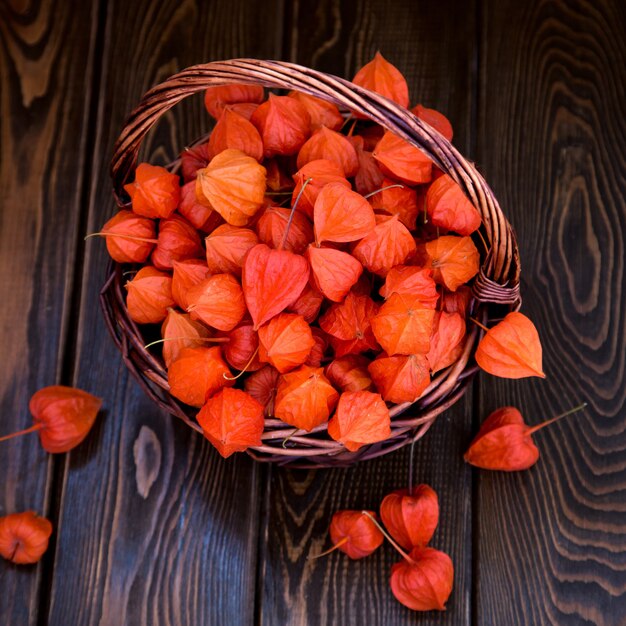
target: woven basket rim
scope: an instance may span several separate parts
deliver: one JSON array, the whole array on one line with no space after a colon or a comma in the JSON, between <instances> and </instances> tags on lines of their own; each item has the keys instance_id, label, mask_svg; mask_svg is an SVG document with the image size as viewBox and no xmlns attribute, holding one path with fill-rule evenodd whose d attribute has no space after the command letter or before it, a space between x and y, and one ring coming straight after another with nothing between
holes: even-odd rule
<instances>
[{"instance_id":1,"label":"woven basket rim","mask_svg":"<svg viewBox=\"0 0 626 626\"><path fill-rule=\"evenodd\" d=\"M341 78L289 63L248 59L237 59L194 66L182 71L149 90L129 117L115 145L110 169L118 208L129 208L122 188L135 166L139 148L144 137L160 116L184 98L212 86L236 82L299 90L363 114L422 150L461 186L483 218L482 235L489 245L478 274L472 284L471 315L487 320L491 308L516 310L520 307L519 282L520 265L515 235L486 182L473 166L442 136L407 110L380 95L357 86ZM346 466L358 461L377 457L416 441L425 434L438 416L461 398L477 370L472 356L483 330L475 326L469 329L463 352L455 363L433 377L431 384L416 402L390 406L392 434L386 441L365 445L353 453L326 435L326 423L310 432L297 430L275 418L266 418L261 445L249 449L247 454L259 461L302 467ZM128 368L150 398L160 407L179 418L196 431L203 432L195 418L198 409L187 407L171 396L167 380L167 371L161 358L147 352L140 328L130 319L126 305L123 284L124 266L110 260L100 300L106 325ZM178 160L168 166L176 172Z\"/></svg>"}]
</instances>

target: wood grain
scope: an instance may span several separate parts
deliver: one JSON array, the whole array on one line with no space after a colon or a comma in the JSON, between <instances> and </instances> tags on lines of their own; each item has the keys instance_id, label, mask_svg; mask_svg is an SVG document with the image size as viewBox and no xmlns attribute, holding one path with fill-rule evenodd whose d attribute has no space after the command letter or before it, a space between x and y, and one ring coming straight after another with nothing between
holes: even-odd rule
<instances>
[{"instance_id":1,"label":"wood grain","mask_svg":"<svg viewBox=\"0 0 626 626\"><path fill-rule=\"evenodd\" d=\"M106 398L106 408L89 443L72 453L64 476L59 536L48 624L58 626L144 624L158 625L251 624L254 612L256 551L258 528L258 467L243 454L224 462L204 439L170 416L158 411L130 379L106 332L96 301L105 270L106 254L103 242L87 243L76 357L78 369L76 384L89 387ZM255 7L249 2L220 0L210 4L172 1L109 2L106 24L96 141L87 151L94 155L88 229L95 232L114 210L107 170L113 144L127 114L149 87L183 67L208 60L244 56L272 57L278 54L274 44L281 39L279 3ZM152 162L169 161L189 142L208 129L209 121L201 97L169 114L146 144L144 156Z\"/></svg>"},{"instance_id":2,"label":"wood grain","mask_svg":"<svg viewBox=\"0 0 626 626\"><path fill-rule=\"evenodd\" d=\"M0 190L0 331L3 365L0 375L0 433L7 434L32 424L28 409L29 398L38 388L64 380L63 359L74 273L75 250L82 188L83 156L91 82L90 63L93 52L92 38L95 28L91 6L87 2L74 8L65 2L21 3L0 3ZM53 458L43 451L35 434L0 444L0 515L31 509L48 515ZM12 566L0 559L0 621L6 624L32 625L38 621L41 575L47 561L36 566Z\"/></svg>"},{"instance_id":3,"label":"wood grain","mask_svg":"<svg viewBox=\"0 0 626 626\"><path fill-rule=\"evenodd\" d=\"M624 236L626 225L625 93L626 79L626 6L617 0L597 2L487 2L483 11L479 163L518 233L525 285L523 310L536 322L542 339L547 380L507 384L483 377L482 416L503 403L519 406L532 424L587 399L591 408L536 435L543 457L534 469L514 476L480 473L477 624L592 624L611 626L624 624L626 613L626 467L623 460L626 447L625 389Z\"/></svg>"},{"instance_id":4,"label":"wood grain","mask_svg":"<svg viewBox=\"0 0 626 626\"><path fill-rule=\"evenodd\" d=\"M353 562L340 552L313 562L306 558L329 547L328 526L333 513L339 509L377 509L385 493L406 486L410 452L407 448L382 459L339 470L298 471L272 468L267 498L267 512L261 542L263 546L259 585L262 600L260 622L269 625L392 624L470 624L471 611L471 473L462 463L462 451L470 432L470 396L438 420L416 449L416 480L430 484L440 494L442 520L433 545L448 552L456 563L455 590L444 615L417 615L395 601L388 586L389 569L399 558L388 545L363 561ZM455 142L465 153L469 152L472 93L471 69L475 37L473 20L459 14L451 2L420 6L419 12L409 3L342 2L325 0L315 5L302 2L291 3L291 26L286 28L286 45L292 61L351 78L359 67L372 58L377 49L406 74L413 100L438 108L450 116L456 132Z\"/></svg>"}]
</instances>

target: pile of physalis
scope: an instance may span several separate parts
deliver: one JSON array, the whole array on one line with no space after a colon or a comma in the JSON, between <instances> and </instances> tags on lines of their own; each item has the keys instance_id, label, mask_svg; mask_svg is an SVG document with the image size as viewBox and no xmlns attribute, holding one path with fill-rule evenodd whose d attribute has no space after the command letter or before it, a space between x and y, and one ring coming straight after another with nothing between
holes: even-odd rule
<instances>
[{"instance_id":1,"label":"pile of physalis","mask_svg":"<svg viewBox=\"0 0 626 626\"><path fill-rule=\"evenodd\" d=\"M126 185L132 210L121 210L101 228L111 257L119 263L141 265L126 284L128 314L137 324L161 325L161 346L171 394L185 404L198 409L197 419L207 438L224 457L262 444L265 415L275 417L296 430L322 432L352 451L390 437L390 404L415 402L430 385L432 375L452 365L462 352L467 332L471 282L479 270L481 237L474 238L482 218L458 185L418 149L372 122L351 116L344 117L333 104L301 93L267 94L261 86L234 84L207 89L204 104L217 123L206 141L182 152L179 174L145 162L137 165L134 181ZM510 376L541 375L541 347L533 324L520 313L512 313L488 333L479 348L479 365L488 371ZM400 72L379 54L354 77L354 83L374 90L408 108L408 85ZM452 127L444 115L418 105L412 111L451 140Z\"/></svg>"}]
</instances>

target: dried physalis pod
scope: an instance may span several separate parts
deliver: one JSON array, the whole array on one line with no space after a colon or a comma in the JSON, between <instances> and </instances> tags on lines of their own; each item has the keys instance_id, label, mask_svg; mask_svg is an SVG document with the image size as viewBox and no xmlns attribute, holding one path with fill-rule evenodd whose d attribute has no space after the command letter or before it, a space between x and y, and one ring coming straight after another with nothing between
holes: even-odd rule
<instances>
[{"instance_id":1,"label":"dried physalis pod","mask_svg":"<svg viewBox=\"0 0 626 626\"><path fill-rule=\"evenodd\" d=\"M374 383L385 401L398 404L416 401L428 387L431 380L426 356L419 354L387 356L384 352L368 365L368 370Z\"/></svg>"},{"instance_id":2,"label":"dried physalis pod","mask_svg":"<svg viewBox=\"0 0 626 626\"><path fill-rule=\"evenodd\" d=\"M364 391L346 392L341 394L335 414L328 423L328 433L335 440L343 444L349 450L354 452L366 444L373 443L387 439L391 435L389 411L380 394Z\"/></svg>"},{"instance_id":3,"label":"dried physalis pod","mask_svg":"<svg viewBox=\"0 0 626 626\"><path fill-rule=\"evenodd\" d=\"M388 355L403 354L407 355L418 354L426 354L430 347L430 340L435 314L434 309L424 307L420 297L406 294L393 293L382 305L377 313L371 320L372 331L377 340Z\"/></svg>"},{"instance_id":4,"label":"dried physalis pod","mask_svg":"<svg viewBox=\"0 0 626 626\"><path fill-rule=\"evenodd\" d=\"M542 348L537 329L529 318L518 312L511 312L501 321L491 328L486 328L475 320L472 320L487 331L478 344L475 356L477 364L484 370L494 375L505 378L521 378L535 376L545 378L542 368Z\"/></svg>"},{"instance_id":5,"label":"dried physalis pod","mask_svg":"<svg viewBox=\"0 0 626 626\"><path fill-rule=\"evenodd\" d=\"M240 323L245 314L246 310L242 289L238 281L231 274L216 274L210 276L190 289L187 294L189 305L188 310L191 314L192 319L198 319L212 328L223 331L231 331Z\"/></svg>"},{"instance_id":6,"label":"dried physalis pod","mask_svg":"<svg viewBox=\"0 0 626 626\"><path fill-rule=\"evenodd\" d=\"M206 199L197 197L196 188L196 183L195 179L186 183L181 189L181 200L178 209L178 213L197 229L206 233L210 233L224 221L222 217L218 212L214 211Z\"/></svg>"},{"instance_id":7,"label":"dried physalis pod","mask_svg":"<svg viewBox=\"0 0 626 626\"><path fill-rule=\"evenodd\" d=\"M119 263L145 263L157 241L155 222L151 219L139 216L131 211L121 210L108 221L102 228L100 233L94 233L105 237L108 252L112 259Z\"/></svg>"},{"instance_id":8,"label":"dried physalis pod","mask_svg":"<svg viewBox=\"0 0 626 626\"><path fill-rule=\"evenodd\" d=\"M363 271L363 267L360 262L351 255L345 252L331 248L309 245L306 252L306 257L311 267L311 277L317 289L330 300L336 302L341 302L350 290L357 282Z\"/></svg>"},{"instance_id":9,"label":"dried physalis pod","mask_svg":"<svg viewBox=\"0 0 626 626\"><path fill-rule=\"evenodd\" d=\"M376 145L373 155L384 173L410 185L429 183L432 177L432 161L419 149L388 130Z\"/></svg>"},{"instance_id":10,"label":"dried physalis pod","mask_svg":"<svg viewBox=\"0 0 626 626\"><path fill-rule=\"evenodd\" d=\"M457 361L463 351L466 332L466 323L459 313L447 313L443 311L436 313L433 324L433 328L430 340L430 347L426 356L431 372L435 373L451 365Z\"/></svg>"},{"instance_id":11,"label":"dried physalis pod","mask_svg":"<svg viewBox=\"0 0 626 626\"><path fill-rule=\"evenodd\" d=\"M264 366L258 358L258 347L259 349L258 335L250 323L243 323L228 333L227 341L223 346L224 357L231 366L237 370L251 372L256 371Z\"/></svg>"},{"instance_id":12,"label":"dried physalis pod","mask_svg":"<svg viewBox=\"0 0 626 626\"><path fill-rule=\"evenodd\" d=\"M284 422L297 428L309 431L323 423L327 422L339 399L339 395L324 375L322 368L305 365L279 377L274 406L274 415Z\"/></svg>"},{"instance_id":13,"label":"dried physalis pod","mask_svg":"<svg viewBox=\"0 0 626 626\"><path fill-rule=\"evenodd\" d=\"M204 103L207 110L215 119L219 119L227 106L232 105L246 103L253 103L258 104L264 101L264 90L262 86L258 85L233 83L207 88L204 95Z\"/></svg>"},{"instance_id":14,"label":"dried physalis pod","mask_svg":"<svg viewBox=\"0 0 626 626\"><path fill-rule=\"evenodd\" d=\"M162 270L171 270L175 261L202 257L203 251L200 238L195 228L183 218L177 215L160 221L157 244L152 254L151 261L156 268Z\"/></svg>"},{"instance_id":15,"label":"dried physalis pod","mask_svg":"<svg viewBox=\"0 0 626 626\"><path fill-rule=\"evenodd\" d=\"M306 361L311 350L315 344L310 327L302 316L290 313L280 313L274 317L267 323L260 327L258 331L259 343L259 357L262 362L268 362L276 368L279 372L284 373L301 365Z\"/></svg>"},{"instance_id":16,"label":"dried physalis pod","mask_svg":"<svg viewBox=\"0 0 626 626\"><path fill-rule=\"evenodd\" d=\"M428 124L436 130L449 141L452 141L453 135L453 129L449 120L440 112L434 109L427 108L419 104L410 110L420 119Z\"/></svg>"},{"instance_id":17,"label":"dried physalis pod","mask_svg":"<svg viewBox=\"0 0 626 626\"><path fill-rule=\"evenodd\" d=\"M410 493L408 489L397 490L387 495L381 503L380 512L381 518L387 530L400 546L408 550L417 547L423 547L429 543L436 529L439 519L439 505L437 493L429 486L424 484L414 485Z\"/></svg>"},{"instance_id":18,"label":"dried physalis pod","mask_svg":"<svg viewBox=\"0 0 626 626\"><path fill-rule=\"evenodd\" d=\"M38 515L33 511L19 512L0 517L0 556L16 564L32 564L39 561L47 549L53 529L51 522L47 519Z\"/></svg>"},{"instance_id":19,"label":"dried physalis pod","mask_svg":"<svg viewBox=\"0 0 626 626\"><path fill-rule=\"evenodd\" d=\"M330 183L323 187L316 200L314 207L314 225L315 241L317 245L325 241L329 241L341 243L355 241L363 238L376 227L376 219L372 207L361 195L348 189L342 183Z\"/></svg>"},{"instance_id":20,"label":"dried physalis pod","mask_svg":"<svg viewBox=\"0 0 626 626\"><path fill-rule=\"evenodd\" d=\"M303 291L309 279L309 266L306 260L301 256L285 250L273 250L264 244L257 244L246 256L243 268L242 279L243 290L246 304L251 316L256 330L263 324L295 302Z\"/></svg>"},{"instance_id":21,"label":"dried physalis pod","mask_svg":"<svg viewBox=\"0 0 626 626\"><path fill-rule=\"evenodd\" d=\"M209 398L196 416L205 436L225 459L235 452L244 451L249 447L261 445L261 437L264 427L264 413L263 406L249 394L238 389L226 387L215 395Z\"/></svg>"},{"instance_id":22,"label":"dried physalis pod","mask_svg":"<svg viewBox=\"0 0 626 626\"><path fill-rule=\"evenodd\" d=\"M376 92L394 101L403 107L407 108L409 104L408 86L406 80L400 71L383 57L381 53L377 52L374 59L361 68L354 77L352 82L357 85Z\"/></svg>"},{"instance_id":23,"label":"dried physalis pod","mask_svg":"<svg viewBox=\"0 0 626 626\"><path fill-rule=\"evenodd\" d=\"M369 200L375 210L382 211L392 215L396 215L405 226L410 230L415 230L418 215L423 212L423 208L418 200L418 194L416 190L408 186L399 184L388 178L384 178L370 196Z\"/></svg>"},{"instance_id":24,"label":"dried physalis pod","mask_svg":"<svg viewBox=\"0 0 626 626\"><path fill-rule=\"evenodd\" d=\"M308 558L317 558L338 550L344 553L352 559L360 559L370 555L383 543L385 537L369 516L376 517L374 511L362 512L364 511L342 510L336 512L332 517L329 531L333 547L322 553Z\"/></svg>"},{"instance_id":25,"label":"dried physalis pod","mask_svg":"<svg viewBox=\"0 0 626 626\"><path fill-rule=\"evenodd\" d=\"M398 601L410 609L418 611L445 610L445 605L452 591L454 576L454 569L452 561L448 555L441 551L426 547L413 548L410 554L394 565L391 570L390 583L392 592Z\"/></svg>"},{"instance_id":26,"label":"dried physalis pod","mask_svg":"<svg viewBox=\"0 0 626 626\"><path fill-rule=\"evenodd\" d=\"M426 308L435 308L439 297L436 284L432 278L432 270L413 266L407 266L399 265L392 268L386 276L384 285L380 288L379 292L382 297L388 299L393 293L418 297L422 305Z\"/></svg>"},{"instance_id":27,"label":"dried physalis pod","mask_svg":"<svg viewBox=\"0 0 626 626\"><path fill-rule=\"evenodd\" d=\"M139 215L151 218L169 218L180 202L180 187L179 178L163 167L151 165L147 163L140 163L135 170L135 182L123 186L131 198L133 212Z\"/></svg>"},{"instance_id":28,"label":"dried physalis pod","mask_svg":"<svg viewBox=\"0 0 626 626\"><path fill-rule=\"evenodd\" d=\"M428 266L432 269L434 281L445 286L449 291L454 291L469 281L478 273L480 265L480 256L476 247L470 237L443 236L426 243L425 248Z\"/></svg>"},{"instance_id":29,"label":"dried physalis pod","mask_svg":"<svg viewBox=\"0 0 626 626\"><path fill-rule=\"evenodd\" d=\"M207 265L210 273L230 273L240 277L245 257L249 251L259 243L256 233L252 229L238 227L227 224L223 224L215 229L205 240Z\"/></svg>"},{"instance_id":30,"label":"dried physalis pod","mask_svg":"<svg viewBox=\"0 0 626 626\"><path fill-rule=\"evenodd\" d=\"M376 215L376 227L355 245L352 251L353 256L360 261L367 270L384 277L394 266L404 263L416 251L416 245L412 235L405 225L399 220L398 216Z\"/></svg>"},{"instance_id":31,"label":"dried physalis pod","mask_svg":"<svg viewBox=\"0 0 626 626\"><path fill-rule=\"evenodd\" d=\"M174 261L172 264L173 273L172 280L172 295L177 305L184 310L188 309L189 303L187 297L187 292L193 287L209 277L211 273L205 261L200 259L187 259L180 261Z\"/></svg>"},{"instance_id":32,"label":"dried physalis pod","mask_svg":"<svg viewBox=\"0 0 626 626\"><path fill-rule=\"evenodd\" d=\"M349 292L343 302L331 305L325 313L319 319L320 328L329 335L329 339L337 357L364 352L368 350L378 350L379 346L373 332L371 322L373 317L377 314L378 306L370 297Z\"/></svg>"},{"instance_id":33,"label":"dried physalis pod","mask_svg":"<svg viewBox=\"0 0 626 626\"><path fill-rule=\"evenodd\" d=\"M102 400L82 390L65 386L56 385L42 388L31 397L29 408L34 420L33 426L24 430L0 437L0 442L33 432L38 432L42 446L49 453L62 453L71 450L83 441L92 427L102 404Z\"/></svg>"},{"instance_id":34,"label":"dried physalis pod","mask_svg":"<svg viewBox=\"0 0 626 626\"><path fill-rule=\"evenodd\" d=\"M270 365L266 365L248 376L245 381L244 386L245 391L263 406L266 414L271 415L273 412L273 402L276 392L279 376L278 371Z\"/></svg>"},{"instance_id":35,"label":"dried physalis pod","mask_svg":"<svg viewBox=\"0 0 626 626\"><path fill-rule=\"evenodd\" d=\"M196 182L196 193L198 197L204 199L223 217L226 222L235 226L245 226L263 206L266 187L266 170L253 158L238 150L228 149L215 156L206 168L198 171Z\"/></svg>"},{"instance_id":36,"label":"dried physalis pod","mask_svg":"<svg viewBox=\"0 0 626 626\"><path fill-rule=\"evenodd\" d=\"M358 158L354 147L351 142L347 137L340 133L325 127L321 127L306 141L298 153L297 162L297 166L300 170L307 164L316 160L328 160L337 164L341 169L345 178L351 178L357 173L359 165Z\"/></svg>"},{"instance_id":37,"label":"dried physalis pod","mask_svg":"<svg viewBox=\"0 0 626 626\"><path fill-rule=\"evenodd\" d=\"M297 154L309 136L310 130L310 116L306 108L296 99L286 96L278 96L270 94L268 100L259 106L252 115L251 121L260 133L264 147L264 153L267 158L278 154L287 156Z\"/></svg>"},{"instance_id":38,"label":"dried physalis pod","mask_svg":"<svg viewBox=\"0 0 626 626\"><path fill-rule=\"evenodd\" d=\"M126 283L127 297L127 306L129 315L133 321L143 324L159 323L165 319L168 309L175 305L172 294L172 278L167 274L158 270L151 266L147 266L140 269L131 280Z\"/></svg>"},{"instance_id":39,"label":"dried physalis pod","mask_svg":"<svg viewBox=\"0 0 626 626\"><path fill-rule=\"evenodd\" d=\"M322 189L330 183L338 183L342 185L347 189L351 188L349 181L345 178L343 170L337 163L324 159L310 161L294 174L293 179L296 183L292 193L292 203L299 197L298 210L304 213L311 219L313 219L314 206L318 196Z\"/></svg>"},{"instance_id":40,"label":"dried physalis pod","mask_svg":"<svg viewBox=\"0 0 626 626\"><path fill-rule=\"evenodd\" d=\"M199 347L195 348L186 348L181 351L177 359L172 362L168 370L168 381L170 388L170 392L174 397L191 406L202 407L209 397L224 387L234 385L230 370L224 361L219 347Z\"/></svg>"},{"instance_id":41,"label":"dried physalis pod","mask_svg":"<svg viewBox=\"0 0 626 626\"><path fill-rule=\"evenodd\" d=\"M325 367L325 373L331 383L342 391L372 391L372 380L368 370L370 360L362 355L346 355L335 359Z\"/></svg>"},{"instance_id":42,"label":"dried physalis pod","mask_svg":"<svg viewBox=\"0 0 626 626\"><path fill-rule=\"evenodd\" d=\"M503 407L491 413L481 426L464 457L466 462L483 469L506 471L517 471L527 469L536 463L539 457L539 451L532 438L533 434L552 423L585 408L586 402L576 407L542 423L532 427L527 425L518 409L514 407Z\"/></svg>"},{"instance_id":43,"label":"dried physalis pod","mask_svg":"<svg viewBox=\"0 0 626 626\"><path fill-rule=\"evenodd\" d=\"M197 175L197 171L206 167L210 160L208 153L208 143L203 143L190 147L186 147L180 154L182 177L186 184L195 180Z\"/></svg>"},{"instance_id":44,"label":"dried physalis pod","mask_svg":"<svg viewBox=\"0 0 626 626\"><path fill-rule=\"evenodd\" d=\"M162 344L162 351L164 362L168 368L172 362L177 359L183 349L188 348L202 347L208 342L204 341L210 337L210 330L200 322L192 320L189 314L179 312L170 307L161 328Z\"/></svg>"},{"instance_id":45,"label":"dried physalis pod","mask_svg":"<svg viewBox=\"0 0 626 626\"><path fill-rule=\"evenodd\" d=\"M480 227L482 220L481 215L463 192L458 184L449 175L443 175L431 184L426 195L426 209L432 225L465 236L469 236Z\"/></svg>"},{"instance_id":46,"label":"dried physalis pod","mask_svg":"<svg viewBox=\"0 0 626 626\"><path fill-rule=\"evenodd\" d=\"M258 161L262 161L264 151L262 139L254 125L244 117L226 107L210 135L208 147L209 159L213 158L226 149L237 149Z\"/></svg>"},{"instance_id":47,"label":"dried physalis pod","mask_svg":"<svg viewBox=\"0 0 626 626\"><path fill-rule=\"evenodd\" d=\"M310 115L310 129L312 133L320 127L326 127L335 130L339 130L344 123L344 119L336 106L332 103L313 96L296 91L291 91L288 95L301 103Z\"/></svg>"}]
</instances>

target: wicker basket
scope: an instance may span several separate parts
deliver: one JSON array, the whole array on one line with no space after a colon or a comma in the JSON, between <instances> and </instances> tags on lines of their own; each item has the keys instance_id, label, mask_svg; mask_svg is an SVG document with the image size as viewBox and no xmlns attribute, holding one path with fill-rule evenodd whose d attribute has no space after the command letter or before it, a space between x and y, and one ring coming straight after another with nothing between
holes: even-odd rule
<instances>
[{"instance_id":1,"label":"wicker basket","mask_svg":"<svg viewBox=\"0 0 626 626\"><path fill-rule=\"evenodd\" d=\"M114 193L119 207L129 207L122 187L133 173L142 139L160 116L184 98L212 86L235 82L300 91L332 102L342 109L360 113L418 147L461 186L482 216L481 233L490 250L482 256L481 269L472 284L471 314L480 318L497 317L520 306L519 283L520 264L515 236L486 182L476 170L447 140L404 108L377 94L354 85L343 79L289 63L246 59L238 59L195 66L186 69L153 88L146 94L129 118L115 146L111 165ZM354 453L327 436L325 423L309 432L296 430L277 419L267 418L261 444L248 452L255 460L308 467L340 466L386 454L422 437L438 415L454 404L465 392L477 368L473 361L473 355L481 330L474 325L470 329L463 354L455 364L437 374L418 402L391 406L391 435L386 441L364 446ZM183 420L189 427L201 432L193 409L183 405L169 394L166 370L162 359L145 350L141 331L128 315L123 286L123 267L112 262L107 269L108 276L101 293L101 304L106 322L128 368L151 398L162 408Z\"/></svg>"}]
</instances>

